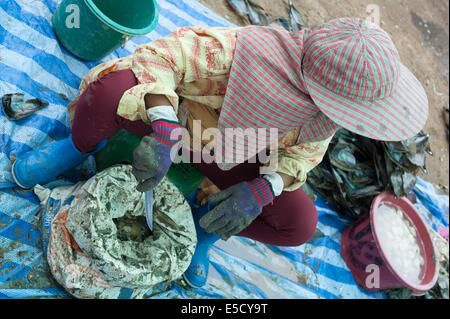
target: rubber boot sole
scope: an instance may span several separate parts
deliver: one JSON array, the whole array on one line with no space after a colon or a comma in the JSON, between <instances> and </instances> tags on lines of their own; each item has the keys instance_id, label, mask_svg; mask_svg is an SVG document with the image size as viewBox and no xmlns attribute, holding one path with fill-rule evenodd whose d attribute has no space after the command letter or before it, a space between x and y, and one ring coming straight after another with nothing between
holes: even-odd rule
<instances>
[{"instance_id":1,"label":"rubber boot sole","mask_svg":"<svg viewBox=\"0 0 450 319\"><path fill-rule=\"evenodd\" d=\"M19 183L16 177L14 171L14 169L16 162L15 160L14 163L12 165L11 169L11 173L14 183L18 185L21 188L27 190L31 189L32 188L26 187L24 186Z\"/></svg>"},{"instance_id":2,"label":"rubber boot sole","mask_svg":"<svg viewBox=\"0 0 450 319\"><path fill-rule=\"evenodd\" d=\"M190 287L195 288L201 288L204 286L197 286L193 284L190 282L185 274L184 272L182 276L183 278Z\"/></svg>"}]
</instances>

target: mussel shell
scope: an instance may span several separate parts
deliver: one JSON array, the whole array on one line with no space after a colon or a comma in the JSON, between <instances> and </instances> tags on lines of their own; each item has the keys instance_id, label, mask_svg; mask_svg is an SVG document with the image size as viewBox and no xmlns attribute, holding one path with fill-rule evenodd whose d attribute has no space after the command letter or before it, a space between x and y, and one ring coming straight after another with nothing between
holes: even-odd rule
<instances>
[{"instance_id":1,"label":"mussel shell","mask_svg":"<svg viewBox=\"0 0 450 319\"><path fill-rule=\"evenodd\" d=\"M351 196L357 199L361 198L372 197L372 198L378 195L383 191L383 187L380 185L370 185L363 188L361 188L354 190L351 194Z\"/></svg>"},{"instance_id":2,"label":"mussel shell","mask_svg":"<svg viewBox=\"0 0 450 319\"><path fill-rule=\"evenodd\" d=\"M418 167L425 167L426 161L426 154L425 152L421 152L419 153L411 154L407 154L406 157L409 161L412 164Z\"/></svg>"},{"instance_id":3,"label":"mussel shell","mask_svg":"<svg viewBox=\"0 0 450 319\"><path fill-rule=\"evenodd\" d=\"M346 170L355 170L356 168L356 159L352 152L351 148L347 145L339 144L331 150L330 157L330 161L332 165L341 169Z\"/></svg>"},{"instance_id":4,"label":"mussel shell","mask_svg":"<svg viewBox=\"0 0 450 319\"><path fill-rule=\"evenodd\" d=\"M302 189L307 195L311 200L314 203L316 201L317 197L314 193L313 189L312 189L308 183L304 183L302 186Z\"/></svg>"},{"instance_id":5,"label":"mussel shell","mask_svg":"<svg viewBox=\"0 0 450 319\"><path fill-rule=\"evenodd\" d=\"M249 13L247 5L247 1L243 0L227 0L231 7L235 10L237 14L243 17L244 17Z\"/></svg>"},{"instance_id":6,"label":"mussel shell","mask_svg":"<svg viewBox=\"0 0 450 319\"><path fill-rule=\"evenodd\" d=\"M2 110L6 117L10 120L19 120L28 116L45 107L49 105L49 103L45 101L36 98L32 99L24 100L24 93L14 93L12 94L5 94L2 98Z\"/></svg>"},{"instance_id":7,"label":"mussel shell","mask_svg":"<svg viewBox=\"0 0 450 319\"><path fill-rule=\"evenodd\" d=\"M290 23L293 31L296 32L308 27L306 23L296 8L293 5L291 0L289 3L290 10L289 8L289 13Z\"/></svg>"},{"instance_id":8,"label":"mussel shell","mask_svg":"<svg viewBox=\"0 0 450 319\"><path fill-rule=\"evenodd\" d=\"M417 177L416 175L406 171L402 173L403 188L403 192L402 196L407 196L408 193L412 191L417 182Z\"/></svg>"},{"instance_id":9,"label":"mussel shell","mask_svg":"<svg viewBox=\"0 0 450 319\"><path fill-rule=\"evenodd\" d=\"M360 136L342 129L337 132L332 140L321 164L308 173L308 183L319 195L329 202L333 203L340 215L353 218L369 211L373 198L382 192L388 190L393 190L396 197L406 196L410 194L417 181L417 172L419 168L425 170L426 153L429 149L428 135L421 133L408 140L399 142L383 142Z\"/></svg>"},{"instance_id":10,"label":"mussel shell","mask_svg":"<svg viewBox=\"0 0 450 319\"><path fill-rule=\"evenodd\" d=\"M402 172L400 171L394 171L390 176L390 181L396 198L398 198L402 196L404 192L403 191L403 185Z\"/></svg>"},{"instance_id":11,"label":"mussel shell","mask_svg":"<svg viewBox=\"0 0 450 319\"><path fill-rule=\"evenodd\" d=\"M262 19L262 15L260 14L258 10L257 10L246 0L246 2L248 13L249 18L252 24L257 25L263 25L264 23Z\"/></svg>"},{"instance_id":12,"label":"mussel shell","mask_svg":"<svg viewBox=\"0 0 450 319\"><path fill-rule=\"evenodd\" d=\"M270 22L269 26L278 26L283 28L287 31L292 32L293 30L289 22L285 18L281 17L277 18L274 19L274 20Z\"/></svg>"}]
</instances>

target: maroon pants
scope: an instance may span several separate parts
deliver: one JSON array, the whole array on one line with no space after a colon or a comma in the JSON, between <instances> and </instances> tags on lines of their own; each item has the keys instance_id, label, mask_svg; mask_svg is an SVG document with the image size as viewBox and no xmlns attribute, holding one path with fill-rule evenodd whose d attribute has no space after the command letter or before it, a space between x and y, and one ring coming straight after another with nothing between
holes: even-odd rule
<instances>
[{"instance_id":1,"label":"maroon pants","mask_svg":"<svg viewBox=\"0 0 450 319\"><path fill-rule=\"evenodd\" d=\"M100 79L90 84L81 95L77 103L72 126L72 137L75 145L81 152L86 153L92 151L100 141L115 134L122 127L132 133L142 136L152 133L151 127L142 121L131 121L117 115L117 107L124 92L138 83L132 71L124 70L109 73ZM273 203L263 208L262 213L245 229L237 235L272 245L279 246L297 246L306 242L313 234L317 225L318 215L313 203L302 189L291 192L284 192L274 199ZM259 163L243 163L228 171L221 171L215 163L209 164L202 163L194 165L220 189L224 189L237 183L250 180L259 177Z\"/></svg>"}]
</instances>

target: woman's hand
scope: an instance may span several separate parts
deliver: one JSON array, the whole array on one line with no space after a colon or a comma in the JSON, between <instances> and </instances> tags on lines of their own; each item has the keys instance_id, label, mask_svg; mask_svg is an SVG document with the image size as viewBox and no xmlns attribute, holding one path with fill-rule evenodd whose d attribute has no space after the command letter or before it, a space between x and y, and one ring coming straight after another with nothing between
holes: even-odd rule
<instances>
[{"instance_id":1,"label":"woman's hand","mask_svg":"<svg viewBox=\"0 0 450 319\"><path fill-rule=\"evenodd\" d=\"M262 211L263 207L272 201L274 197L271 185L265 178L258 178L250 182L243 182L232 186L214 195L210 195L208 199L210 203L217 206L200 219L199 223L206 231L221 236L222 240L226 240L230 237L239 233L251 224L258 216Z\"/></svg>"},{"instance_id":2,"label":"woman's hand","mask_svg":"<svg viewBox=\"0 0 450 319\"><path fill-rule=\"evenodd\" d=\"M172 163L171 155L171 150L180 138L172 138L171 133L180 127L177 117L169 101L165 95L151 94L146 94L144 98L147 110L147 115L152 124L153 133L149 136L143 137L139 146L135 149L134 153L133 172L138 182L137 190L143 192L147 191L156 187L167 173Z\"/></svg>"},{"instance_id":3,"label":"woman's hand","mask_svg":"<svg viewBox=\"0 0 450 319\"><path fill-rule=\"evenodd\" d=\"M153 132L150 136L144 136L141 142L134 152L134 159L132 171L138 182L137 190L143 192L152 189L159 184L169 169L172 162L170 155L171 146L159 142L155 137Z\"/></svg>"}]
</instances>

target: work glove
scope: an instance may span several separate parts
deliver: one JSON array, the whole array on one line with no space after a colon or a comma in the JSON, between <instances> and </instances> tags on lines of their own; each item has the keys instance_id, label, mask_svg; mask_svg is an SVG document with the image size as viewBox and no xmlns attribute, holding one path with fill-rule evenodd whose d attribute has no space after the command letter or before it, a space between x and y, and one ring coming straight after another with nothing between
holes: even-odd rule
<instances>
[{"instance_id":1,"label":"work glove","mask_svg":"<svg viewBox=\"0 0 450 319\"><path fill-rule=\"evenodd\" d=\"M150 190L159 184L168 171L172 163L172 160L170 155L172 147L179 141L179 138L175 139L171 139L170 136L173 130L178 129L180 126L177 121L173 121L162 119L157 119L152 122L153 133L148 136L143 137L139 145L134 151L134 160L132 166L133 167L132 171L138 182L137 190L143 192Z\"/></svg>"},{"instance_id":2,"label":"work glove","mask_svg":"<svg viewBox=\"0 0 450 319\"><path fill-rule=\"evenodd\" d=\"M208 199L210 203L217 206L199 220L200 226L204 228L206 232L212 233L219 236L224 240L226 240L242 231L254 221L262 211L263 207L272 202L275 196L271 183L266 178L257 178L249 182L243 182L232 186L216 194L210 195Z\"/></svg>"}]
</instances>

